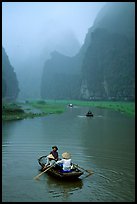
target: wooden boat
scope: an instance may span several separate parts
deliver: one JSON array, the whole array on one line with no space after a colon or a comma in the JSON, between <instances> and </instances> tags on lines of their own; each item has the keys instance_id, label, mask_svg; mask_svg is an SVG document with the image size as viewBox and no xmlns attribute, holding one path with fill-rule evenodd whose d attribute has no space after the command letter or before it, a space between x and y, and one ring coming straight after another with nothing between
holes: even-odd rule
<instances>
[{"instance_id":1,"label":"wooden boat","mask_svg":"<svg viewBox=\"0 0 137 204\"><path fill-rule=\"evenodd\" d=\"M69 107L73 107L73 104L69 103L71 104L68 104Z\"/></svg>"},{"instance_id":2,"label":"wooden boat","mask_svg":"<svg viewBox=\"0 0 137 204\"><path fill-rule=\"evenodd\" d=\"M88 117L93 117L93 113L91 111L87 111L89 112L85 115Z\"/></svg>"},{"instance_id":3,"label":"wooden boat","mask_svg":"<svg viewBox=\"0 0 137 204\"><path fill-rule=\"evenodd\" d=\"M48 169L47 174L48 174L57 178L64 179L69 179L69 180L73 179L77 179L79 177L83 174L83 170L82 172L78 167L75 167L68 172L67 171L63 171L62 169L57 166L59 165L56 165ZM45 164L44 160L45 160L47 156L43 156L39 158L38 161L41 167L43 168L44 164ZM41 171L43 171L42 168Z\"/></svg>"}]
</instances>

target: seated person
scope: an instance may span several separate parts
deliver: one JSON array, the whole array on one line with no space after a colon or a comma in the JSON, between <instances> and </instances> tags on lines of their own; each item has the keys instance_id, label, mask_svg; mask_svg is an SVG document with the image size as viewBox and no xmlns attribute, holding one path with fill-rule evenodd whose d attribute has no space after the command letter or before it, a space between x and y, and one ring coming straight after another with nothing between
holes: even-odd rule
<instances>
[{"instance_id":1,"label":"seated person","mask_svg":"<svg viewBox=\"0 0 137 204\"><path fill-rule=\"evenodd\" d=\"M71 157L70 153L66 152L65 151L62 155L63 159L57 161L56 164L61 165L62 165L63 171L70 171L72 168L72 164Z\"/></svg>"},{"instance_id":2,"label":"seated person","mask_svg":"<svg viewBox=\"0 0 137 204\"><path fill-rule=\"evenodd\" d=\"M57 150L58 150L57 146L53 146L52 149L53 149L47 157L47 161L44 167L43 168L44 171L47 167L47 166L51 165L50 166L54 164L54 162L55 164L57 160L58 162L58 154Z\"/></svg>"}]
</instances>

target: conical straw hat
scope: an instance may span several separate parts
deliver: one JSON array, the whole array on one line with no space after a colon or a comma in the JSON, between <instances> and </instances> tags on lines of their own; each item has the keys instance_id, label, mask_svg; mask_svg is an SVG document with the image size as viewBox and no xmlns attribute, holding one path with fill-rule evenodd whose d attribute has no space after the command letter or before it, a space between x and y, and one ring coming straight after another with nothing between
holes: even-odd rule
<instances>
[{"instance_id":1,"label":"conical straw hat","mask_svg":"<svg viewBox=\"0 0 137 204\"><path fill-rule=\"evenodd\" d=\"M50 153L47 157L50 159L55 159L53 155L51 154Z\"/></svg>"},{"instance_id":2,"label":"conical straw hat","mask_svg":"<svg viewBox=\"0 0 137 204\"><path fill-rule=\"evenodd\" d=\"M70 159L71 157L70 153L66 152L65 151L62 155L63 158L66 159Z\"/></svg>"}]
</instances>

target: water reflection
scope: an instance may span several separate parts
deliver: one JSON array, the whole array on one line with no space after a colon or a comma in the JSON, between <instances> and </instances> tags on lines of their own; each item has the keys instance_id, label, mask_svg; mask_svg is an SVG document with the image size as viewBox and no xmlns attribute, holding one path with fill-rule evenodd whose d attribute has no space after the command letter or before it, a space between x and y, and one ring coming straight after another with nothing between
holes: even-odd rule
<instances>
[{"instance_id":1,"label":"water reflection","mask_svg":"<svg viewBox=\"0 0 137 204\"><path fill-rule=\"evenodd\" d=\"M59 179L52 177L48 175L47 174L46 189L48 186L48 191L51 196L55 198L57 197L61 197L64 202L69 200L69 197L73 195L77 190L82 189L83 185L83 183L82 179L78 178L77 179L72 181L73 180L67 181L63 181Z\"/></svg>"},{"instance_id":2,"label":"water reflection","mask_svg":"<svg viewBox=\"0 0 137 204\"><path fill-rule=\"evenodd\" d=\"M91 167L95 173L94 177L102 187L102 182L104 181L106 185L103 185L104 190L113 193L110 198L113 200L117 200L121 201L128 200L133 201L135 193L134 194L135 184L134 180L135 176L135 127L134 118L126 117L119 113L111 111L106 110L102 113L102 117L94 117L94 120L83 120L81 123L81 136L83 144L86 148L83 149L86 160L83 159L82 165L84 166L88 163L89 169L91 165Z\"/></svg>"},{"instance_id":3,"label":"water reflection","mask_svg":"<svg viewBox=\"0 0 137 204\"><path fill-rule=\"evenodd\" d=\"M45 202L45 200L59 202L57 201L62 201L66 202L71 201L107 201L133 201L135 195L134 191L135 187L135 125L134 118L130 118L112 111L93 108L94 117L90 118L84 117L89 108L87 107L68 108L65 113L57 115L51 115L46 117L23 120L22 121L6 122L2 123L2 145L3 149L2 158L3 173L2 177L3 181L3 198L4 202L9 201L15 202L19 200ZM88 174L83 175L76 181L67 183L57 180L46 174L42 176L39 182L34 182L32 178L36 175L39 167L37 160L40 156L48 154L52 145L57 145L59 148L59 157L65 151L71 151L73 162L84 168L85 169L92 170L96 173L84 179L82 178ZM30 193L26 187L26 177L27 179L27 186L31 189Z\"/></svg>"},{"instance_id":4,"label":"water reflection","mask_svg":"<svg viewBox=\"0 0 137 204\"><path fill-rule=\"evenodd\" d=\"M88 121L88 123L83 123L83 125L81 128L81 134L83 135L82 139L86 147L89 156L99 156L102 160L102 157L112 158L116 157L122 160L126 158L126 162L130 156L130 159L134 159L133 154L134 156L135 128L133 121L129 118L123 120L123 118L118 115L114 114L110 116L112 117L107 118L107 121L103 116L101 120L95 119L91 121Z\"/></svg>"}]
</instances>

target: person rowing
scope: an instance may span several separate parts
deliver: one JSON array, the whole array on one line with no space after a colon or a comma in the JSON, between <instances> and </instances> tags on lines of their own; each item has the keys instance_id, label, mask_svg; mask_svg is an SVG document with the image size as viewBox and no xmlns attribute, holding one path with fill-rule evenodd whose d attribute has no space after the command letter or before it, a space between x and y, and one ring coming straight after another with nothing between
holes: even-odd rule
<instances>
[{"instance_id":1,"label":"person rowing","mask_svg":"<svg viewBox=\"0 0 137 204\"><path fill-rule=\"evenodd\" d=\"M45 167L44 165L42 170L44 170L48 167L52 165L57 162L59 158L58 157L58 147L57 146L53 146L52 149L52 150L47 157L47 161L45 165Z\"/></svg>"}]
</instances>

